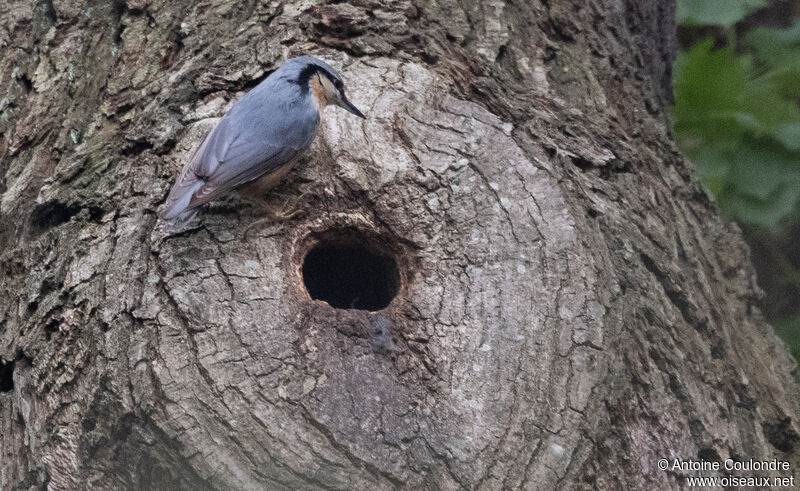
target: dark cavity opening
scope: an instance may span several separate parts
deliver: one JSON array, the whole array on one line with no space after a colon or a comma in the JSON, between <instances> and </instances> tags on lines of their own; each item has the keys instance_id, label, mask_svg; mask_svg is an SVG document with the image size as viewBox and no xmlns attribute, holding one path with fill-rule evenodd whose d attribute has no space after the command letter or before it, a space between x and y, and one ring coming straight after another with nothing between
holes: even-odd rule
<instances>
[{"instance_id":1,"label":"dark cavity opening","mask_svg":"<svg viewBox=\"0 0 800 491\"><path fill-rule=\"evenodd\" d=\"M0 393L8 392L12 391L14 387L13 380L14 361L7 362L0 358Z\"/></svg>"},{"instance_id":2,"label":"dark cavity opening","mask_svg":"<svg viewBox=\"0 0 800 491\"><path fill-rule=\"evenodd\" d=\"M307 253L303 262L302 272L304 284L312 299L325 301L335 308L374 311L386 308L397 294L400 284L400 277L397 264L394 258L377 250L351 238L350 240L335 240L323 241L315 246Z\"/></svg>"}]
</instances>

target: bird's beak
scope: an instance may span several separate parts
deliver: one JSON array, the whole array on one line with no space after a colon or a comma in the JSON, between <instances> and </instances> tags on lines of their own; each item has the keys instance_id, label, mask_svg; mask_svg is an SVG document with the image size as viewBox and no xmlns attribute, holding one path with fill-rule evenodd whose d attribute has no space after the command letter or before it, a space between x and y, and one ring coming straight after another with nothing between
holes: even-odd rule
<instances>
[{"instance_id":1,"label":"bird's beak","mask_svg":"<svg viewBox=\"0 0 800 491\"><path fill-rule=\"evenodd\" d=\"M342 102L340 106L358 117L365 118L364 114L363 114L345 97L343 97L341 102Z\"/></svg>"}]
</instances>

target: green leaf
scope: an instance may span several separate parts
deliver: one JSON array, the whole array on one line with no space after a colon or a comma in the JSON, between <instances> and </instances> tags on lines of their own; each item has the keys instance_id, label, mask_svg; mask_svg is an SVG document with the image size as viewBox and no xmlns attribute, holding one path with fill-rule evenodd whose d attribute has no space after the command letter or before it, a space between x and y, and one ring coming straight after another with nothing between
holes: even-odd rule
<instances>
[{"instance_id":1,"label":"green leaf","mask_svg":"<svg viewBox=\"0 0 800 491\"><path fill-rule=\"evenodd\" d=\"M737 112L743 108L742 99L749 78L750 66L749 59L735 55L732 48L713 50L714 40L707 38L690 49L688 53L683 54L680 66L676 73L675 94L677 115L687 117L696 116L698 111L729 112Z\"/></svg>"},{"instance_id":2,"label":"green leaf","mask_svg":"<svg viewBox=\"0 0 800 491\"><path fill-rule=\"evenodd\" d=\"M713 40L709 38L695 45L689 52L680 54L675 75L674 91L676 104L673 108L676 131L680 134L687 134L702 141L728 141L734 144L742 135L742 123L749 121L741 115L748 112L744 102L750 71L750 62L748 58L737 56L731 48L713 50Z\"/></svg>"},{"instance_id":3,"label":"green leaf","mask_svg":"<svg viewBox=\"0 0 800 491\"><path fill-rule=\"evenodd\" d=\"M784 123L775 128L773 135L785 148L796 151L800 150L800 121L791 121L793 122Z\"/></svg>"},{"instance_id":4,"label":"green leaf","mask_svg":"<svg viewBox=\"0 0 800 491\"><path fill-rule=\"evenodd\" d=\"M782 186L800 183L798 177L800 169L797 165L797 156L784 150L779 146L766 139L747 139L730 154L730 164L729 183L734 188L737 195L744 196L762 201L766 201L779 190Z\"/></svg>"},{"instance_id":5,"label":"green leaf","mask_svg":"<svg viewBox=\"0 0 800 491\"><path fill-rule=\"evenodd\" d=\"M795 100L800 96L800 20L797 20L790 28L782 29L760 27L752 30L745 36L743 46L747 48L754 53L762 71L759 80L768 82L785 97Z\"/></svg>"},{"instance_id":6,"label":"green leaf","mask_svg":"<svg viewBox=\"0 0 800 491\"><path fill-rule=\"evenodd\" d=\"M760 200L744 196L724 194L719 198L720 207L733 214L739 221L766 228L774 228L779 221L791 213L797 205L797 201L800 196L800 186L782 186L765 200Z\"/></svg>"},{"instance_id":7,"label":"green leaf","mask_svg":"<svg viewBox=\"0 0 800 491\"><path fill-rule=\"evenodd\" d=\"M797 53L794 53L792 58L786 58L763 74L760 79L769 84L785 99L794 100L800 99L800 48L798 48Z\"/></svg>"},{"instance_id":8,"label":"green leaf","mask_svg":"<svg viewBox=\"0 0 800 491\"><path fill-rule=\"evenodd\" d=\"M772 227L800 209L800 111L796 102L800 96L800 21L788 30L763 29L749 40L753 56L738 54L731 45L715 51L713 39L707 39L693 46L688 52L680 53L675 66L675 105L673 109L676 137L682 149L695 164L704 183L717 197L721 208L739 221L762 227ZM780 53L770 52L770 42Z\"/></svg>"},{"instance_id":9,"label":"green leaf","mask_svg":"<svg viewBox=\"0 0 800 491\"><path fill-rule=\"evenodd\" d=\"M764 227L772 227L797 208L800 197L800 154L788 151L769 138L758 139L747 137L740 143L732 147L721 144L701 146L690 151L688 155L697 166L700 175L704 182L717 196L721 208L731 214L740 221Z\"/></svg>"},{"instance_id":10,"label":"green leaf","mask_svg":"<svg viewBox=\"0 0 800 491\"><path fill-rule=\"evenodd\" d=\"M680 136L691 135L687 141L696 141L705 144L728 142L732 147L748 134L757 136L771 134L782 124L800 120L800 111L796 105L786 98L780 86L772 79L765 77L754 79L752 59L747 56L737 55L731 47L713 50L713 40L706 39L692 48L688 53L682 53L677 67L674 86L676 103L673 109L676 133Z\"/></svg>"},{"instance_id":11,"label":"green leaf","mask_svg":"<svg viewBox=\"0 0 800 491\"><path fill-rule=\"evenodd\" d=\"M758 58L771 65L778 65L785 57L793 57L797 55L797 51L800 46L800 20L798 20L791 27L783 29L762 27L758 27L747 33L744 39L745 45L753 48L756 53Z\"/></svg>"},{"instance_id":12,"label":"green leaf","mask_svg":"<svg viewBox=\"0 0 800 491\"><path fill-rule=\"evenodd\" d=\"M716 145L703 145L696 148L687 155L696 166L701 179L713 194L719 195L724 189L728 182L728 176L730 169L729 146L725 144L720 144Z\"/></svg>"},{"instance_id":13,"label":"green leaf","mask_svg":"<svg viewBox=\"0 0 800 491\"><path fill-rule=\"evenodd\" d=\"M765 81L751 81L747 85L744 95L743 106L745 111L758 121L758 125L749 127L758 133L765 133L773 131L776 127L784 123L798 120L800 113L796 104L783 96L776 85Z\"/></svg>"},{"instance_id":14,"label":"green leaf","mask_svg":"<svg viewBox=\"0 0 800 491\"><path fill-rule=\"evenodd\" d=\"M775 331L788 345L796 359L800 360L800 315L798 315L775 325Z\"/></svg>"},{"instance_id":15,"label":"green leaf","mask_svg":"<svg viewBox=\"0 0 800 491\"><path fill-rule=\"evenodd\" d=\"M733 117L738 124L743 128L750 130L757 133L768 131L768 127L759 120L754 114L746 112L741 112L737 113L733 113Z\"/></svg>"},{"instance_id":16,"label":"green leaf","mask_svg":"<svg viewBox=\"0 0 800 491\"><path fill-rule=\"evenodd\" d=\"M718 25L729 26L739 21L752 11L767 5L766 0L677 0L676 16L678 24L711 25Z\"/></svg>"}]
</instances>

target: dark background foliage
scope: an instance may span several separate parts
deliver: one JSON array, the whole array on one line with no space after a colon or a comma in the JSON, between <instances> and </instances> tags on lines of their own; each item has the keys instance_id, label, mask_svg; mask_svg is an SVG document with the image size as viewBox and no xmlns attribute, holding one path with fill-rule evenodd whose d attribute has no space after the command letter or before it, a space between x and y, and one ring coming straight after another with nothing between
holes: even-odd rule
<instances>
[{"instance_id":1,"label":"dark background foliage","mask_svg":"<svg viewBox=\"0 0 800 491\"><path fill-rule=\"evenodd\" d=\"M684 152L693 160L704 183L716 196L721 210L740 224L751 247L760 285L765 291L761 304L766 317L789 344L796 358L800 358L800 252L797 246L800 228L800 69L800 5L795 1L731 0L723 2L703 0L679 0L677 10L681 50L675 64L675 104L673 110L676 136Z\"/></svg>"}]
</instances>

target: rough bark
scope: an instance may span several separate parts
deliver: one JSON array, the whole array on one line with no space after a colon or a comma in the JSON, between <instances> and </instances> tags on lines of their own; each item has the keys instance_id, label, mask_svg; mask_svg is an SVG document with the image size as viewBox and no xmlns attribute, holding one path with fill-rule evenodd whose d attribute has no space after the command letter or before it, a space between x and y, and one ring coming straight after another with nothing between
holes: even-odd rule
<instances>
[{"instance_id":1,"label":"rough bark","mask_svg":"<svg viewBox=\"0 0 800 491\"><path fill-rule=\"evenodd\" d=\"M754 307L758 290L739 231L722 221L671 140L666 117L674 27L672 3L643 0L438 1L254 2L19 0L3 4L0 29L0 248L0 355L4 360L0 398L0 487L210 489L569 488L682 487L682 475L659 471L659 457L785 459L798 464L797 392L789 356ZM364 122L329 107L312 151L269 200L274 204L305 191L300 219L263 226L246 241L241 234L259 213L235 196L210 205L201 228L156 245L151 239L158 208L185 158L229 104L279 65L284 55L316 54L342 70L351 99L370 117ZM301 278L301 261L309 247L336 234L358 234L398 261L402 286L391 306L379 312L339 309L309 298Z\"/></svg>"}]
</instances>

